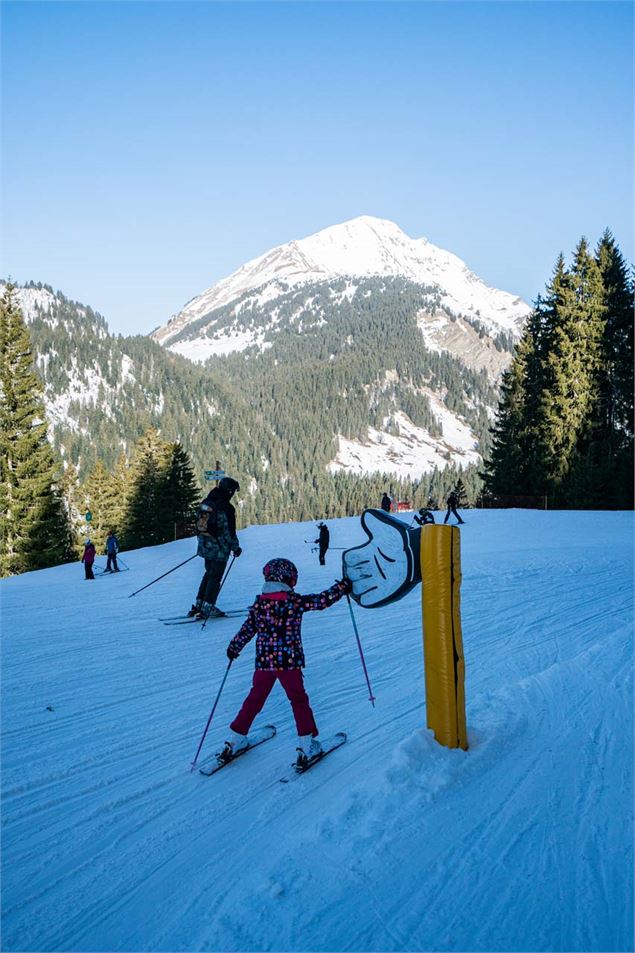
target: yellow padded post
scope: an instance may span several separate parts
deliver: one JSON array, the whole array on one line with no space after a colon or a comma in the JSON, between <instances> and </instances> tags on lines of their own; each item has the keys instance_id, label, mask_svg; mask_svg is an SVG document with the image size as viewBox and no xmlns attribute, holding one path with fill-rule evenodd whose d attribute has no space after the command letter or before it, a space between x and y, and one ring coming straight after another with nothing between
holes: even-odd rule
<instances>
[{"instance_id":1,"label":"yellow padded post","mask_svg":"<svg viewBox=\"0 0 635 953\"><path fill-rule=\"evenodd\" d=\"M462 640L460 609L461 564L460 557L460 532L456 526L430 524L422 526L421 539L422 608L427 720L427 726L433 730L436 739L442 744L452 748L468 749L465 708L465 669Z\"/></svg>"}]
</instances>

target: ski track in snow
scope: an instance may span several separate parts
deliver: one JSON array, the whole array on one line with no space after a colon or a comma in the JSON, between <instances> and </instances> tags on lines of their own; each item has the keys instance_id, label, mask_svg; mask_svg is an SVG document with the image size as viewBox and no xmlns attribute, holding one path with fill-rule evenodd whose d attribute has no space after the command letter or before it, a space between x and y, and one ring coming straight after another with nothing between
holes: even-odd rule
<instances>
[{"instance_id":1,"label":"ski track in snow","mask_svg":"<svg viewBox=\"0 0 635 953\"><path fill-rule=\"evenodd\" d=\"M398 603L373 611L355 610L377 706L371 709L345 602L304 618L303 638L308 659L307 686L322 735L346 729L349 742L293 785L280 785L294 755L295 731L285 694L276 686L256 724L276 723L278 736L210 779L189 768L227 663L224 649L241 620L225 619L206 626L164 627L157 618L188 606L202 571L197 559L131 600L129 593L191 554L192 540L124 554L132 572L87 586L80 563L6 580L1 585L3 634L3 949L48 951L363 950L619 951L632 950L632 514L469 511L462 533L462 600L469 752L439 747L425 725L419 589ZM318 591L340 574L340 552L331 552L324 570L303 541L315 528L307 523L249 528L240 533L244 553L231 572L220 605L239 605L259 591L261 564L282 552L300 566L299 591ZM248 688L254 661L250 644L231 671L200 760L211 758ZM334 546L357 545L363 536L358 519L329 521Z\"/></svg>"}]
</instances>

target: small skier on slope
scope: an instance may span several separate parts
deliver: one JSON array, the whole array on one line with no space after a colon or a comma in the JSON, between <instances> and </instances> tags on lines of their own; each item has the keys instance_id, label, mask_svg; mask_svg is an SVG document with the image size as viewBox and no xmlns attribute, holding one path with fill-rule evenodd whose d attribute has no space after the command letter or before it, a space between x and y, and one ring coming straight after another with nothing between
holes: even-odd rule
<instances>
[{"instance_id":1,"label":"small skier on slope","mask_svg":"<svg viewBox=\"0 0 635 953\"><path fill-rule=\"evenodd\" d=\"M95 578L93 571L93 566L95 559L96 551L95 547L90 538L85 539L84 551L81 560L85 568L85 580L94 580Z\"/></svg>"},{"instance_id":2,"label":"small skier on slope","mask_svg":"<svg viewBox=\"0 0 635 953\"><path fill-rule=\"evenodd\" d=\"M323 610L336 602L352 590L349 579L344 579L318 594L302 595L294 591L299 572L292 562L284 558L274 558L263 567L265 582L262 593L251 607L246 620L227 648L227 657L234 661L248 642L256 635L256 659L252 687L236 717L230 725L230 733L223 750L218 755L219 760L229 760L239 751L248 745L247 735L256 716L262 709L276 681L279 680L291 704L298 733L298 766L320 753L321 745L317 738L318 730L304 685L302 671L305 659L301 638L302 614L307 611Z\"/></svg>"},{"instance_id":3,"label":"small skier on slope","mask_svg":"<svg viewBox=\"0 0 635 953\"><path fill-rule=\"evenodd\" d=\"M330 533L328 527L324 522L320 522L317 527L319 531L319 537L313 541L319 545L319 561L320 565L325 565L325 555L328 550L330 541Z\"/></svg>"},{"instance_id":4,"label":"small skier on slope","mask_svg":"<svg viewBox=\"0 0 635 953\"><path fill-rule=\"evenodd\" d=\"M105 549L107 557L107 565L104 573L118 572L120 571L117 564L117 555L119 547L119 543L117 537L114 532L114 530L110 530L107 535Z\"/></svg>"},{"instance_id":5,"label":"small skier on slope","mask_svg":"<svg viewBox=\"0 0 635 953\"><path fill-rule=\"evenodd\" d=\"M447 499L447 512L444 521L446 524L451 513L455 516L459 524L463 524L464 521L459 514L457 508L459 504L459 497L456 490L452 490Z\"/></svg>"}]
</instances>

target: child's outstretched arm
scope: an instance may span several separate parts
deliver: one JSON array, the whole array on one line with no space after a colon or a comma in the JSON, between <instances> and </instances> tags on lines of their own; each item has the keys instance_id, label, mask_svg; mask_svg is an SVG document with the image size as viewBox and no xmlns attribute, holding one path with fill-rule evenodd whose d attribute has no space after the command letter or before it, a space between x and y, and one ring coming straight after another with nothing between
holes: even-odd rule
<instances>
[{"instance_id":1,"label":"child's outstretched arm","mask_svg":"<svg viewBox=\"0 0 635 953\"><path fill-rule=\"evenodd\" d=\"M345 595L351 592L352 588L351 582L346 578L337 582L328 589L316 594L309 594L300 596L301 603L301 607L303 611L323 610L336 602Z\"/></svg>"},{"instance_id":2,"label":"child's outstretched arm","mask_svg":"<svg viewBox=\"0 0 635 953\"><path fill-rule=\"evenodd\" d=\"M237 658L242 650L254 636L257 632L254 609L250 607L247 618L239 630L228 645L227 654L230 659Z\"/></svg>"}]
</instances>

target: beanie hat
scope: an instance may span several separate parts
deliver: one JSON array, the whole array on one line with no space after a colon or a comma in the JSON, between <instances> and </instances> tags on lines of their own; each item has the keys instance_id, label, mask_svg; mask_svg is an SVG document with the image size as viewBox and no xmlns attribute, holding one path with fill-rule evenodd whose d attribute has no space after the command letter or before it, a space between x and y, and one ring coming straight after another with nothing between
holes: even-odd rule
<instances>
[{"instance_id":1,"label":"beanie hat","mask_svg":"<svg viewBox=\"0 0 635 953\"><path fill-rule=\"evenodd\" d=\"M236 492L240 490L240 486L238 482L232 478L228 477L224 477L219 481L218 488L228 493L232 493Z\"/></svg>"},{"instance_id":2,"label":"beanie hat","mask_svg":"<svg viewBox=\"0 0 635 953\"><path fill-rule=\"evenodd\" d=\"M263 574L266 581L271 582L279 582L287 584L292 588L296 585L298 577L298 571L295 565L291 561L284 558L274 558L267 563L263 568Z\"/></svg>"}]
</instances>

